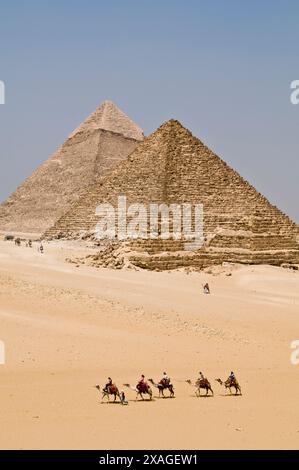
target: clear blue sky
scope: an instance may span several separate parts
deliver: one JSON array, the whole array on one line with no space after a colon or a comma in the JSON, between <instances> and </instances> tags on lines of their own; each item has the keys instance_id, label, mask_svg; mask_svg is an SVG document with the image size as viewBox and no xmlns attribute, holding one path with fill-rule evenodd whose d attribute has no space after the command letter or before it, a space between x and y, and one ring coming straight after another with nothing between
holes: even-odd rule
<instances>
[{"instance_id":1,"label":"clear blue sky","mask_svg":"<svg viewBox=\"0 0 299 470\"><path fill-rule=\"evenodd\" d=\"M6 104L0 106L0 200L4 200L26 176L51 154L77 125L105 99L113 100L149 134L165 120L176 118L253 184L275 204L299 223L299 188L298 137L299 107L290 104L290 82L299 78L299 2L295 0L253 0L249 1L231 0L110 0L28 1L7 0L0 3L0 79L6 83Z\"/></svg>"}]
</instances>

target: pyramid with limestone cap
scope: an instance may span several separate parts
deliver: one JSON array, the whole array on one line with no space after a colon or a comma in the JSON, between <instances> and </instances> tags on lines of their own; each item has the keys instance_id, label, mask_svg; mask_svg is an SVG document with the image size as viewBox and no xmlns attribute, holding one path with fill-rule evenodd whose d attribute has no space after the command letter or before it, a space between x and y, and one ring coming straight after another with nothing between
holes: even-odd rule
<instances>
[{"instance_id":1,"label":"pyramid with limestone cap","mask_svg":"<svg viewBox=\"0 0 299 470\"><path fill-rule=\"evenodd\" d=\"M143 132L138 126L111 102L106 101L77 128L69 137L62 146L27 179L17 189L5 202L0 205L0 230L20 232L41 233L54 224L57 219L68 210L72 203L78 199L85 189L107 173L111 168L130 154L143 139Z\"/></svg>"},{"instance_id":2,"label":"pyramid with limestone cap","mask_svg":"<svg viewBox=\"0 0 299 470\"><path fill-rule=\"evenodd\" d=\"M126 160L118 164L115 169L100 182L91 187L47 233L47 237L68 237L73 238L84 235L93 236L99 218L96 214L97 205L108 202L117 209L119 196L127 196L127 204L139 202L148 205L152 203L181 204L186 203L203 204L204 216L204 245L193 253L184 251L184 240L139 239L129 242L132 252L131 261L138 266L153 269L169 269L184 266L202 266L225 261L232 262L279 264L285 262L299 262L298 226L272 204L237 173L177 121L171 119L141 143Z\"/></svg>"},{"instance_id":3,"label":"pyramid with limestone cap","mask_svg":"<svg viewBox=\"0 0 299 470\"><path fill-rule=\"evenodd\" d=\"M78 127L69 137L73 137L78 134L93 130L104 130L120 134L128 138L138 140L143 140L143 130L139 127L124 113L112 102L107 100Z\"/></svg>"}]
</instances>

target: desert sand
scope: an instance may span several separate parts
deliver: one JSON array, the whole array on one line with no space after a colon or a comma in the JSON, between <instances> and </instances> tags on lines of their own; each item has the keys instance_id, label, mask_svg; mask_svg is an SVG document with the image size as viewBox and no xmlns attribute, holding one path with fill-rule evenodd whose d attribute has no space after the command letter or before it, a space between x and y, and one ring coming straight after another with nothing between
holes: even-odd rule
<instances>
[{"instance_id":1,"label":"desert sand","mask_svg":"<svg viewBox=\"0 0 299 470\"><path fill-rule=\"evenodd\" d=\"M36 243L32 249L2 241L0 245L0 339L6 343L6 365L0 365L0 449L283 449L299 448L299 367L291 364L291 342L299 338L299 273L287 269L265 266L228 266L211 269L211 272L157 272L99 269L66 263L65 258L92 252L93 248L73 243L53 242L45 245L45 254L38 253ZM120 388L126 381L135 385L141 373L158 381L165 369L170 376L175 387L176 399L159 399L155 390L153 401L135 402L135 392L125 389L130 406L102 403L95 385L103 386L110 375ZM200 370L208 377L214 390L214 398L196 398L195 390L184 381L196 378ZM242 396L231 396L214 380L219 377L225 380L231 370L235 371L243 392ZM203 295L201 284L206 281L210 284L212 295Z\"/></svg>"}]
</instances>

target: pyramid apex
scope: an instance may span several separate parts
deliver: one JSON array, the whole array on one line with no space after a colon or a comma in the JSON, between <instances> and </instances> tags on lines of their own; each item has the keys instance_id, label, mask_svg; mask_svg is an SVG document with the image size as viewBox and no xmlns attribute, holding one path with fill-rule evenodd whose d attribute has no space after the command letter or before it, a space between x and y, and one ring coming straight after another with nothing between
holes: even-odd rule
<instances>
[{"instance_id":1,"label":"pyramid apex","mask_svg":"<svg viewBox=\"0 0 299 470\"><path fill-rule=\"evenodd\" d=\"M102 104L101 105L111 104L116 106L114 102L110 100L104 100Z\"/></svg>"},{"instance_id":2,"label":"pyramid apex","mask_svg":"<svg viewBox=\"0 0 299 470\"><path fill-rule=\"evenodd\" d=\"M189 132L181 123L181 122L177 120L172 118L162 124L159 128L160 129L177 129L175 128L182 130L180 129L184 129L188 131Z\"/></svg>"},{"instance_id":3,"label":"pyramid apex","mask_svg":"<svg viewBox=\"0 0 299 470\"><path fill-rule=\"evenodd\" d=\"M116 104L109 100L105 100L82 124L71 133L70 138L74 137L76 134L92 130L105 130L116 133L135 140L143 140L144 137L143 130L132 121L124 112L120 110Z\"/></svg>"},{"instance_id":4,"label":"pyramid apex","mask_svg":"<svg viewBox=\"0 0 299 470\"><path fill-rule=\"evenodd\" d=\"M105 100L99 105L98 109L102 108L101 107L105 108L103 107L107 107L111 106L114 107L118 109L117 105L114 102L110 100Z\"/></svg>"},{"instance_id":5,"label":"pyramid apex","mask_svg":"<svg viewBox=\"0 0 299 470\"><path fill-rule=\"evenodd\" d=\"M175 135L180 136L178 135L185 134L192 135L192 134L187 128L182 125L180 121L177 120L172 118L165 122L161 124L157 130L153 132L164 136L165 139L169 135Z\"/></svg>"}]
</instances>

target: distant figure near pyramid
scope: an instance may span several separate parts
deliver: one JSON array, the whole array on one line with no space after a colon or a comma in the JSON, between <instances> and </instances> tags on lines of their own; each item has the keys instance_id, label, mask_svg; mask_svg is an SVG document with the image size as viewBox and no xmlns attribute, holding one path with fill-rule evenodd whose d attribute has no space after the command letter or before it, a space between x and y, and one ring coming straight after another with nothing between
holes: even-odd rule
<instances>
[{"instance_id":1,"label":"distant figure near pyramid","mask_svg":"<svg viewBox=\"0 0 299 470\"><path fill-rule=\"evenodd\" d=\"M101 203L110 203L117 209L119 196L127 196L127 204L136 203L148 204L152 203L179 204L186 203L203 204L204 218L204 245L196 251L184 251L184 241L172 239L164 240L160 239L132 240L124 243L129 246L132 254L130 260L135 265L150 269L169 269L192 266L199 267L225 262L258 263L278 265L285 262L299 263L298 226L260 194L255 189L177 121L170 120L142 142L128 158L120 164L98 184L91 187L51 229L45 234L49 237L60 237L75 238L84 234L93 235L99 219L96 215L96 207Z\"/></svg>"},{"instance_id":2,"label":"distant figure near pyramid","mask_svg":"<svg viewBox=\"0 0 299 470\"><path fill-rule=\"evenodd\" d=\"M106 101L75 130L53 156L39 167L5 202L0 205L0 230L33 233L41 233L54 224L57 219L69 209L70 205L80 197L84 190L108 172L114 165L128 156L144 138L142 130L120 110L112 102Z\"/></svg>"}]
</instances>

